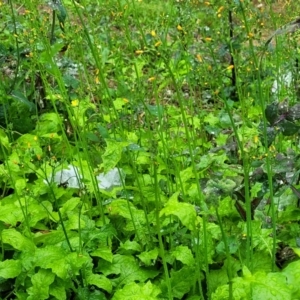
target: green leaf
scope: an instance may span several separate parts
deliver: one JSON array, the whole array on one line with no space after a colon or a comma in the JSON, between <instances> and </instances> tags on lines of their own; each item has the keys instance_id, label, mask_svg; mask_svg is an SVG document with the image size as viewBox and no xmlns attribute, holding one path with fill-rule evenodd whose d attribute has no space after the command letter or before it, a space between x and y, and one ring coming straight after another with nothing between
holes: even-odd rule
<instances>
[{"instance_id":1,"label":"green leaf","mask_svg":"<svg viewBox=\"0 0 300 300\"><path fill-rule=\"evenodd\" d=\"M140 244L135 241L133 241L127 240L125 243L121 243L120 248L120 249L131 252L131 251L134 252L141 252L142 250L142 248Z\"/></svg>"},{"instance_id":2,"label":"green leaf","mask_svg":"<svg viewBox=\"0 0 300 300\"><path fill-rule=\"evenodd\" d=\"M278 116L278 103L276 102L274 102L268 105L267 106L265 110L265 114L266 118L271 125L273 125L276 120L277 120Z\"/></svg>"},{"instance_id":3,"label":"green leaf","mask_svg":"<svg viewBox=\"0 0 300 300\"><path fill-rule=\"evenodd\" d=\"M80 255L74 252L68 252L64 250L60 247L50 246L45 247L36 249L35 254L33 258L35 262L35 265L47 269L52 269L52 272L62 279L67 279L71 277L79 274L79 270L85 265L89 264L92 259L88 256L84 255Z\"/></svg>"},{"instance_id":4,"label":"green leaf","mask_svg":"<svg viewBox=\"0 0 300 300\"><path fill-rule=\"evenodd\" d=\"M183 183L189 180L190 179L195 177L195 175L193 171L193 168L191 167L187 167L189 168L184 169L186 170L180 171L180 177L182 183L183 181Z\"/></svg>"},{"instance_id":5,"label":"green leaf","mask_svg":"<svg viewBox=\"0 0 300 300\"><path fill-rule=\"evenodd\" d=\"M2 242L10 245L14 248L18 250L25 250L34 252L35 250L35 246L33 242L29 239L25 237L19 232L14 229L8 229L2 231Z\"/></svg>"},{"instance_id":6,"label":"green leaf","mask_svg":"<svg viewBox=\"0 0 300 300\"><path fill-rule=\"evenodd\" d=\"M60 27L63 32L64 32L64 24L67 16L67 12L63 4L62 5L62 1L57 1L56 5L57 11L57 19L58 17Z\"/></svg>"},{"instance_id":7,"label":"green leaf","mask_svg":"<svg viewBox=\"0 0 300 300\"><path fill-rule=\"evenodd\" d=\"M117 99L113 101L113 104L116 110L119 111L117 110L122 110L124 107L128 102L129 101L124 98L115 98Z\"/></svg>"},{"instance_id":8,"label":"green leaf","mask_svg":"<svg viewBox=\"0 0 300 300\"><path fill-rule=\"evenodd\" d=\"M194 206L188 203L178 202L178 198L179 192L175 192L177 193L173 194L165 206L160 212L160 217L165 216L173 215L177 216L184 226L185 226L192 231L195 227L196 223L196 211Z\"/></svg>"},{"instance_id":9,"label":"green leaf","mask_svg":"<svg viewBox=\"0 0 300 300\"><path fill-rule=\"evenodd\" d=\"M35 108L35 104L29 101L26 97L22 92L17 90L13 90L12 93L12 97L17 101L21 103L26 106L29 110L30 111L34 110Z\"/></svg>"},{"instance_id":10,"label":"green leaf","mask_svg":"<svg viewBox=\"0 0 300 300\"><path fill-rule=\"evenodd\" d=\"M102 275L96 274L91 274L87 276L87 283L90 285L94 285L110 293L112 292L112 285L111 280Z\"/></svg>"},{"instance_id":11,"label":"green leaf","mask_svg":"<svg viewBox=\"0 0 300 300\"><path fill-rule=\"evenodd\" d=\"M31 276L32 287L28 287L27 291L30 296L26 299L30 300L34 300L39 299L39 300L48 299L49 297L49 285L50 285L54 282L55 276L50 270L48 270L40 269L37 273Z\"/></svg>"},{"instance_id":12,"label":"green leaf","mask_svg":"<svg viewBox=\"0 0 300 300\"><path fill-rule=\"evenodd\" d=\"M292 295L291 299L299 299L300 297L300 284L299 286L300 278L300 260L292 262L286 267L285 267L282 273L282 274L286 276L286 282L289 287L290 287Z\"/></svg>"},{"instance_id":13,"label":"green leaf","mask_svg":"<svg viewBox=\"0 0 300 300\"><path fill-rule=\"evenodd\" d=\"M281 300L291 299L291 292L290 288L286 283L286 278L284 274L278 273L268 273L267 275L263 272L258 272L253 275L252 289L252 293L253 299L265 299L274 300L272 299Z\"/></svg>"},{"instance_id":14,"label":"green leaf","mask_svg":"<svg viewBox=\"0 0 300 300\"><path fill-rule=\"evenodd\" d=\"M146 105L148 110L150 114L151 115L155 117L159 117L161 118L163 116L164 110L163 106L159 105Z\"/></svg>"},{"instance_id":15,"label":"green leaf","mask_svg":"<svg viewBox=\"0 0 300 300\"><path fill-rule=\"evenodd\" d=\"M157 297L161 292L159 288L151 283L149 280L145 285L138 284L134 282L128 284L122 289L117 290L112 299L113 300L155 300L159 298Z\"/></svg>"},{"instance_id":16,"label":"green leaf","mask_svg":"<svg viewBox=\"0 0 300 300\"><path fill-rule=\"evenodd\" d=\"M9 140L5 132L1 127L0 130L0 141L1 145L7 150L11 148L10 147Z\"/></svg>"},{"instance_id":17,"label":"green leaf","mask_svg":"<svg viewBox=\"0 0 300 300\"><path fill-rule=\"evenodd\" d=\"M18 276L20 274L22 270L22 266L21 261L17 260L11 260L7 259L7 260L0 262L0 277L7 279L10 278L14 278Z\"/></svg>"},{"instance_id":18,"label":"green leaf","mask_svg":"<svg viewBox=\"0 0 300 300\"><path fill-rule=\"evenodd\" d=\"M39 136L43 136L47 137L47 134L51 134L56 133L61 129L61 120L58 114L54 113L46 113L41 116L38 123L37 124L36 129L39 135Z\"/></svg>"},{"instance_id":19,"label":"green leaf","mask_svg":"<svg viewBox=\"0 0 300 300\"><path fill-rule=\"evenodd\" d=\"M107 300L107 298L105 296L101 291L97 290L92 290L88 287L78 287L76 291L76 299L81 300Z\"/></svg>"},{"instance_id":20,"label":"green leaf","mask_svg":"<svg viewBox=\"0 0 300 300\"><path fill-rule=\"evenodd\" d=\"M123 255L115 254L113 260L112 264L103 260L99 265L99 271L103 273L106 276L115 275L113 281L115 286L122 286L135 281L142 282L146 281L147 279L155 277L159 272L158 270L154 270L142 268L137 260L133 256L127 255Z\"/></svg>"},{"instance_id":21,"label":"green leaf","mask_svg":"<svg viewBox=\"0 0 300 300\"><path fill-rule=\"evenodd\" d=\"M153 263L154 260L155 262L158 256L159 252L158 248L155 248L147 252L143 252L139 255L136 256L146 265L149 266L151 266Z\"/></svg>"},{"instance_id":22,"label":"green leaf","mask_svg":"<svg viewBox=\"0 0 300 300\"><path fill-rule=\"evenodd\" d=\"M299 132L300 128L300 126L297 125L292 122L285 120L279 124L282 130L282 134L285 136L290 136L295 134Z\"/></svg>"},{"instance_id":23,"label":"green leaf","mask_svg":"<svg viewBox=\"0 0 300 300\"><path fill-rule=\"evenodd\" d=\"M266 130L266 135L267 145L268 147L272 144L275 139L278 132L278 130L273 127L267 127ZM259 136L260 136L260 140L263 145L265 146L265 140L263 131L263 127L262 123L259 127L259 128L261 132Z\"/></svg>"},{"instance_id":24,"label":"green leaf","mask_svg":"<svg viewBox=\"0 0 300 300\"><path fill-rule=\"evenodd\" d=\"M144 211L142 210L137 209L133 204L127 201L122 199L117 199L119 200L115 200L111 203L110 208L111 215L119 215L138 224L145 224L146 222Z\"/></svg>"},{"instance_id":25,"label":"green leaf","mask_svg":"<svg viewBox=\"0 0 300 300\"><path fill-rule=\"evenodd\" d=\"M104 170L103 169L104 173L106 173L115 167L120 160L121 160L121 156L124 148L128 146L130 142L119 142L114 140L108 139L106 139L106 142L107 146L105 152L102 156L103 162L101 166Z\"/></svg>"},{"instance_id":26,"label":"green leaf","mask_svg":"<svg viewBox=\"0 0 300 300\"><path fill-rule=\"evenodd\" d=\"M16 226L17 222L23 222L24 216L23 212L22 212L21 208L14 203L10 204L6 204L2 206L0 204L0 220L7 224L9 224L13 226Z\"/></svg>"},{"instance_id":27,"label":"green leaf","mask_svg":"<svg viewBox=\"0 0 300 300\"><path fill-rule=\"evenodd\" d=\"M62 216L66 216L68 213L69 212L73 211L77 206L80 202L80 198L76 197L74 197L65 202L62 208L60 208L60 209Z\"/></svg>"},{"instance_id":28,"label":"green leaf","mask_svg":"<svg viewBox=\"0 0 300 300\"><path fill-rule=\"evenodd\" d=\"M109 133L106 127L103 126L99 124L98 123L96 127L97 129L97 130L103 139L104 138L109 138Z\"/></svg>"},{"instance_id":29,"label":"green leaf","mask_svg":"<svg viewBox=\"0 0 300 300\"><path fill-rule=\"evenodd\" d=\"M108 247L101 246L90 254L92 256L100 257L105 260L111 263L113 261L113 257L112 250Z\"/></svg>"},{"instance_id":30,"label":"green leaf","mask_svg":"<svg viewBox=\"0 0 300 300\"><path fill-rule=\"evenodd\" d=\"M171 270L170 274L171 280L172 293L173 297L180 299L190 291L191 287L195 284L196 276L195 268L194 267L184 266L183 268L178 271ZM166 294L167 288L165 281L163 281L162 287L162 291Z\"/></svg>"},{"instance_id":31,"label":"green leaf","mask_svg":"<svg viewBox=\"0 0 300 300\"><path fill-rule=\"evenodd\" d=\"M68 283L57 277L56 277L55 281L50 285L49 290L49 294L55 297L59 300L65 300L67 299L66 292L67 287L68 287L66 283Z\"/></svg>"},{"instance_id":32,"label":"green leaf","mask_svg":"<svg viewBox=\"0 0 300 300\"><path fill-rule=\"evenodd\" d=\"M189 266L191 266L195 264L195 261L192 253L190 249L186 246L177 246L176 249L171 252L172 256L176 259Z\"/></svg>"}]
</instances>

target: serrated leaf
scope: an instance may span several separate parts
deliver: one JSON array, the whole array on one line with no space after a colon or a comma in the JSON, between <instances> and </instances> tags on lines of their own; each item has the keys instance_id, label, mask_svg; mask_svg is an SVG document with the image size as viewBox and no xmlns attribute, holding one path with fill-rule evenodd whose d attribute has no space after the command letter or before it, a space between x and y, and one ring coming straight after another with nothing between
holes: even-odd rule
<instances>
[{"instance_id":1,"label":"serrated leaf","mask_svg":"<svg viewBox=\"0 0 300 300\"><path fill-rule=\"evenodd\" d=\"M19 232L14 229L7 229L5 230L2 231L1 239L2 237L2 242L10 245L14 248L21 251L25 250L34 252L35 250L35 246L33 242L31 240L24 236Z\"/></svg>"},{"instance_id":2,"label":"serrated leaf","mask_svg":"<svg viewBox=\"0 0 300 300\"><path fill-rule=\"evenodd\" d=\"M171 253L171 254L175 259L180 261L184 264L191 266L195 264L195 260L191 251L191 249L186 246L177 246Z\"/></svg>"},{"instance_id":3,"label":"serrated leaf","mask_svg":"<svg viewBox=\"0 0 300 300\"><path fill-rule=\"evenodd\" d=\"M140 244L135 241L132 241L128 240L124 243L121 243L120 249L123 249L127 251L141 252L142 250L142 248Z\"/></svg>"},{"instance_id":4,"label":"serrated leaf","mask_svg":"<svg viewBox=\"0 0 300 300\"><path fill-rule=\"evenodd\" d=\"M38 123L37 124L36 129L39 134L39 136L41 136L49 134L57 133L61 128L60 123L61 125L61 120L58 114L54 113L46 113L41 116Z\"/></svg>"},{"instance_id":5,"label":"serrated leaf","mask_svg":"<svg viewBox=\"0 0 300 300\"><path fill-rule=\"evenodd\" d=\"M154 300L158 299L157 297L161 292L159 288L151 283L149 280L145 285L140 285L136 283L132 282L127 285L122 289L118 290L114 295L112 299L113 300Z\"/></svg>"},{"instance_id":6,"label":"serrated leaf","mask_svg":"<svg viewBox=\"0 0 300 300\"><path fill-rule=\"evenodd\" d=\"M195 273L195 268L193 267L184 266L184 267L177 271L172 270L170 273L170 277L173 297L180 299L189 292L191 288L195 283L196 277L195 279L196 271ZM165 285L163 285L165 291L166 288Z\"/></svg>"},{"instance_id":7,"label":"serrated leaf","mask_svg":"<svg viewBox=\"0 0 300 300\"><path fill-rule=\"evenodd\" d=\"M173 215L177 216L184 226L185 226L192 231L195 227L196 221L196 211L194 206L188 203L178 202L178 198L179 192L175 192L177 193L173 194L165 206L160 212L160 217L165 216Z\"/></svg>"},{"instance_id":8,"label":"serrated leaf","mask_svg":"<svg viewBox=\"0 0 300 300\"><path fill-rule=\"evenodd\" d=\"M157 261L156 260L158 256L159 252L158 248L155 248L147 252L143 252L137 256L145 265L149 266L153 264L153 261Z\"/></svg>"},{"instance_id":9,"label":"serrated leaf","mask_svg":"<svg viewBox=\"0 0 300 300\"><path fill-rule=\"evenodd\" d=\"M112 285L111 280L102 275L96 274L91 274L87 276L87 284L92 285L94 285L110 293L112 292Z\"/></svg>"},{"instance_id":10,"label":"serrated leaf","mask_svg":"<svg viewBox=\"0 0 300 300\"><path fill-rule=\"evenodd\" d=\"M101 166L103 169L104 173L106 173L114 168L121 159L121 154L122 156L123 149L129 145L129 142L119 142L114 140L108 139L106 139L106 148L105 152L102 156L103 162Z\"/></svg>"},{"instance_id":11,"label":"serrated leaf","mask_svg":"<svg viewBox=\"0 0 300 300\"><path fill-rule=\"evenodd\" d=\"M266 274L263 272L258 272L253 275L252 290L252 295L253 299L272 299L281 300L292 299L291 294L290 287L286 283L286 278L283 274L279 273L270 273Z\"/></svg>"},{"instance_id":12,"label":"serrated leaf","mask_svg":"<svg viewBox=\"0 0 300 300\"><path fill-rule=\"evenodd\" d=\"M101 246L101 247L97 249L90 254L92 256L100 257L105 260L109 262L112 262L113 258L113 255L111 249L107 247Z\"/></svg>"},{"instance_id":13,"label":"serrated leaf","mask_svg":"<svg viewBox=\"0 0 300 300\"><path fill-rule=\"evenodd\" d=\"M49 297L49 285L50 285L54 282L55 276L50 270L40 269L37 273L31 276L32 287L28 287L27 291L30 296L26 299L30 300L34 300L38 299L42 300L50 298Z\"/></svg>"},{"instance_id":14,"label":"serrated leaf","mask_svg":"<svg viewBox=\"0 0 300 300\"><path fill-rule=\"evenodd\" d=\"M24 218L24 215L20 207L13 203L14 204L7 204L3 206L0 206L0 220L7 224L11 224L12 226L16 226L17 222L22 222Z\"/></svg>"},{"instance_id":15,"label":"serrated leaf","mask_svg":"<svg viewBox=\"0 0 300 300\"><path fill-rule=\"evenodd\" d=\"M300 288L299 284L300 280L300 260L292 262L286 267L285 267L282 273L286 276L286 282L289 287L290 287L292 295L291 299L299 299L300 297Z\"/></svg>"},{"instance_id":16,"label":"serrated leaf","mask_svg":"<svg viewBox=\"0 0 300 300\"><path fill-rule=\"evenodd\" d=\"M8 259L1 262L0 263L0 277L7 279L10 278L14 278L18 276L21 273L22 269L22 265L21 261L17 260Z\"/></svg>"},{"instance_id":17,"label":"serrated leaf","mask_svg":"<svg viewBox=\"0 0 300 300\"><path fill-rule=\"evenodd\" d=\"M193 170L193 168L191 167L189 167L184 170L180 171L180 179L182 183L183 183L189 180L190 179L195 177Z\"/></svg>"},{"instance_id":18,"label":"serrated leaf","mask_svg":"<svg viewBox=\"0 0 300 300\"><path fill-rule=\"evenodd\" d=\"M80 198L76 197L74 197L65 202L62 208L60 208L60 209L62 216L64 216L68 214L66 213L73 211L77 206L80 202Z\"/></svg>"},{"instance_id":19,"label":"serrated leaf","mask_svg":"<svg viewBox=\"0 0 300 300\"><path fill-rule=\"evenodd\" d=\"M61 248L60 248L52 246L47 246L43 248L38 248L35 253L34 260L35 258L35 265L47 269L52 269L53 273L54 273L59 277L63 279L65 279L68 277L68 273L69 267L67 263L65 258L67 254L68 253Z\"/></svg>"},{"instance_id":20,"label":"serrated leaf","mask_svg":"<svg viewBox=\"0 0 300 300\"><path fill-rule=\"evenodd\" d=\"M159 272L158 270L154 270L142 268L137 260L133 256L127 255L123 255L115 254L112 263L109 263L103 260L99 266L99 270L106 276L115 274L113 281L114 285L118 285L122 286L134 281L143 282L150 278L157 276Z\"/></svg>"},{"instance_id":21,"label":"serrated leaf","mask_svg":"<svg viewBox=\"0 0 300 300\"><path fill-rule=\"evenodd\" d=\"M59 278L56 278L54 283L51 284L49 288L49 294L55 297L59 300L65 300L67 299L66 294L66 282Z\"/></svg>"}]
</instances>

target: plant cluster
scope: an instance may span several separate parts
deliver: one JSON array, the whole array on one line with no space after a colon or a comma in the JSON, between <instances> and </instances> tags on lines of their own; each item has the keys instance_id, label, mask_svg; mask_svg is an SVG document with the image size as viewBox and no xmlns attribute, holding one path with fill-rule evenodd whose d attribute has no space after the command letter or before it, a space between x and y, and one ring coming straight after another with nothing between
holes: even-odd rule
<instances>
[{"instance_id":1,"label":"plant cluster","mask_svg":"<svg viewBox=\"0 0 300 300\"><path fill-rule=\"evenodd\" d=\"M216 299L298 299L300 295L299 280L300 276L299 179L299 132L300 108L298 102L298 35L299 19L288 19L288 14L275 14L275 5L264 1L258 5L246 1L137 1L118 0L96 1L52 0L47 2L33 1L1 2L0 57L0 299L123 299ZM285 11L293 10L293 5L286 2Z\"/></svg>"}]
</instances>

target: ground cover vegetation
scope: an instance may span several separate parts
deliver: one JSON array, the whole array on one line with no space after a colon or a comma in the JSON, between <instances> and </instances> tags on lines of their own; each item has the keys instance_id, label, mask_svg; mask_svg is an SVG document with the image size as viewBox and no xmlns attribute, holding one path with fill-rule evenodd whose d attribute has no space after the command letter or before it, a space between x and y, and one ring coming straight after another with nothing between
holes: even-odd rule
<instances>
[{"instance_id":1,"label":"ground cover vegetation","mask_svg":"<svg viewBox=\"0 0 300 300\"><path fill-rule=\"evenodd\" d=\"M299 165L299 50L297 1L254 1L197 0L175 1L171 0L39 1L0 1L0 4L0 229L0 299L131 299L300 299Z\"/></svg>"}]
</instances>

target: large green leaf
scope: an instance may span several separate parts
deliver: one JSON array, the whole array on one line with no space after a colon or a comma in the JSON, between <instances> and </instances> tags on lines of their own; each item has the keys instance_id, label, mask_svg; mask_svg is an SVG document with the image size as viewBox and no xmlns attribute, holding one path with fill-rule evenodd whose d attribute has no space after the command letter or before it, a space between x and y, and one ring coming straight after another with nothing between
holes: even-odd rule
<instances>
[{"instance_id":1,"label":"large green leaf","mask_svg":"<svg viewBox=\"0 0 300 300\"><path fill-rule=\"evenodd\" d=\"M112 299L113 300L155 300L159 298L157 297L161 292L159 288L151 283L149 280L145 285L140 285L136 283L133 282L128 284L122 289L118 290L114 295Z\"/></svg>"},{"instance_id":2,"label":"large green leaf","mask_svg":"<svg viewBox=\"0 0 300 300\"><path fill-rule=\"evenodd\" d=\"M177 271L171 270L170 274L170 278L173 298L174 297L181 299L190 291L191 287L195 284L196 276L195 268L194 267L184 266L184 267ZM165 281L163 281L162 286L162 292L167 295L167 286Z\"/></svg>"},{"instance_id":3,"label":"large green leaf","mask_svg":"<svg viewBox=\"0 0 300 300\"><path fill-rule=\"evenodd\" d=\"M158 248L155 248L147 252L143 252L139 255L137 255L142 262L146 265L148 266L152 265L154 261L158 258L159 250Z\"/></svg>"},{"instance_id":4,"label":"large green leaf","mask_svg":"<svg viewBox=\"0 0 300 300\"><path fill-rule=\"evenodd\" d=\"M134 282L143 282L150 278L153 278L159 274L158 270L142 268L137 260L133 256L116 254L113 259L112 264L106 261L102 261L99 265L99 271L103 273L105 276L109 276L114 275L112 281L114 285L120 287L129 283Z\"/></svg>"},{"instance_id":5,"label":"large green leaf","mask_svg":"<svg viewBox=\"0 0 300 300\"><path fill-rule=\"evenodd\" d=\"M160 212L160 217L173 215L178 217L178 218L182 223L185 226L192 231L195 227L196 223L196 211L194 206L188 203L180 202L178 202L178 200L179 192L175 192L177 193L173 194L165 206Z\"/></svg>"},{"instance_id":6,"label":"large green leaf","mask_svg":"<svg viewBox=\"0 0 300 300\"><path fill-rule=\"evenodd\" d=\"M189 266L191 266L195 264L195 260L191 251L191 249L186 246L181 245L179 246L178 246L171 252L172 256L176 259Z\"/></svg>"},{"instance_id":7,"label":"large green leaf","mask_svg":"<svg viewBox=\"0 0 300 300\"><path fill-rule=\"evenodd\" d=\"M121 154L122 156L123 149L129 145L129 142L119 142L115 140L110 139L106 139L106 142L107 146L105 152L102 156L103 162L101 165L105 174L107 172L114 168L121 159Z\"/></svg>"},{"instance_id":8,"label":"large green leaf","mask_svg":"<svg viewBox=\"0 0 300 300\"><path fill-rule=\"evenodd\" d=\"M11 260L10 259L0 262L0 277L7 279L10 278L14 278L18 276L21 273L22 269L22 265L21 261L17 260Z\"/></svg>"},{"instance_id":9,"label":"large green leaf","mask_svg":"<svg viewBox=\"0 0 300 300\"><path fill-rule=\"evenodd\" d=\"M34 300L39 299L39 300L48 299L49 297L49 285L50 285L54 282L55 276L50 270L40 269L38 272L31 276L32 287L28 287L27 291L30 296L26 299L30 300Z\"/></svg>"},{"instance_id":10,"label":"large green leaf","mask_svg":"<svg viewBox=\"0 0 300 300\"><path fill-rule=\"evenodd\" d=\"M300 261L298 260L299 261L292 262L284 269L282 273L286 276L286 284L290 287L292 295L292 298L290 299L300 299L300 284L299 286L300 280Z\"/></svg>"},{"instance_id":11,"label":"large green leaf","mask_svg":"<svg viewBox=\"0 0 300 300\"><path fill-rule=\"evenodd\" d=\"M99 274L91 274L89 275L88 275L86 280L89 285L94 285L110 293L112 292L112 284L110 280L104 276Z\"/></svg>"},{"instance_id":12,"label":"large green leaf","mask_svg":"<svg viewBox=\"0 0 300 300\"><path fill-rule=\"evenodd\" d=\"M35 246L33 242L29 239L21 234L21 233L14 229L7 229L2 231L2 235L1 235L3 243L11 245L14 248L18 250L23 250L35 252Z\"/></svg>"}]
</instances>

